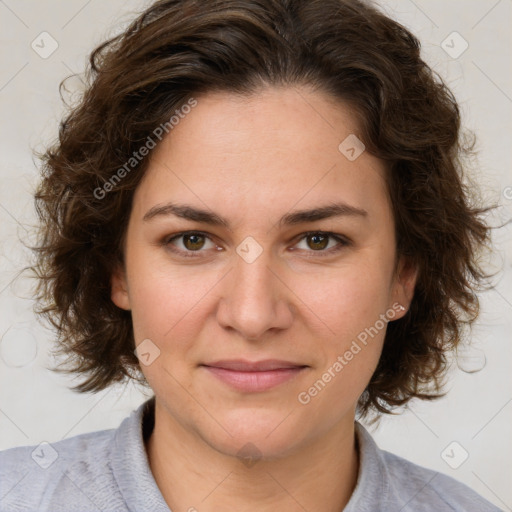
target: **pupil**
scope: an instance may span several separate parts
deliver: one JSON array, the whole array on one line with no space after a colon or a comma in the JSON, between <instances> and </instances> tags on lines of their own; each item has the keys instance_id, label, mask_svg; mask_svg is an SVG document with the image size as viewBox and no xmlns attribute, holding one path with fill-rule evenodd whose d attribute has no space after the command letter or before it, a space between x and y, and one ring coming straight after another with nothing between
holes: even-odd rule
<instances>
[{"instance_id":1,"label":"pupil","mask_svg":"<svg viewBox=\"0 0 512 512\"><path fill-rule=\"evenodd\" d=\"M202 245L201 243L196 241L195 243L193 240L195 239L202 238L202 235L185 235L185 246L190 249L197 249L201 247ZM191 242L192 247L189 247L189 245L191 245L186 243L187 240L192 240L192 243Z\"/></svg>"},{"instance_id":2,"label":"pupil","mask_svg":"<svg viewBox=\"0 0 512 512\"><path fill-rule=\"evenodd\" d=\"M322 239L323 237L323 242L324 243L320 242L321 246L322 249L326 247L326 243L325 242L328 238L327 236L321 235L311 235L311 237L313 240L320 239L318 238ZM318 242L313 241L314 244L317 244Z\"/></svg>"}]
</instances>

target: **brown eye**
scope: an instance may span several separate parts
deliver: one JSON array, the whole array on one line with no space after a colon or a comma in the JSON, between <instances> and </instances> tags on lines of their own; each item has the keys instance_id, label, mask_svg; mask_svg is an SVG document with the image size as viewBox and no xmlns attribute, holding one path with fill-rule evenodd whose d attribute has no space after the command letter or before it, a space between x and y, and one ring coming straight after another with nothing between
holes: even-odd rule
<instances>
[{"instance_id":1,"label":"brown eye","mask_svg":"<svg viewBox=\"0 0 512 512\"><path fill-rule=\"evenodd\" d=\"M310 245L308 242L308 246L312 249L317 250L321 250L325 249L326 246L327 248L328 242L330 237L322 234L312 234L314 235L309 235L305 238L312 241Z\"/></svg>"},{"instance_id":2,"label":"brown eye","mask_svg":"<svg viewBox=\"0 0 512 512\"><path fill-rule=\"evenodd\" d=\"M215 244L211 241L210 237L203 233L199 232L183 232L168 238L163 241L163 245L173 252L186 257L190 257L201 256L207 249L215 247ZM210 247L206 246L208 241L210 243Z\"/></svg>"},{"instance_id":3,"label":"brown eye","mask_svg":"<svg viewBox=\"0 0 512 512\"><path fill-rule=\"evenodd\" d=\"M328 232L309 232L303 234L299 240L299 244L297 244L297 248L302 252L306 253L307 257L316 257L331 256L345 248L351 245L351 241L343 236ZM304 248L299 247L300 243L304 243L306 247ZM332 246L328 247L331 240L335 242Z\"/></svg>"},{"instance_id":4,"label":"brown eye","mask_svg":"<svg viewBox=\"0 0 512 512\"><path fill-rule=\"evenodd\" d=\"M187 234L182 236L183 240L183 244L185 248L192 251L197 250L202 248L204 244L204 236L199 234Z\"/></svg>"}]
</instances>

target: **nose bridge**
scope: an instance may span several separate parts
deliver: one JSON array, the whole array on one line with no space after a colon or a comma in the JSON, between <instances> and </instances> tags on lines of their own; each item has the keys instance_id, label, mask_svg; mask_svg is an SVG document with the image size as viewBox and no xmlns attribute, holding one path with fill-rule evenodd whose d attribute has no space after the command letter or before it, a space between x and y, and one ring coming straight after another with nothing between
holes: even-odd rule
<instances>
[{"instance_id":1,"label":"nose bridge","mask_svg":"<svg viewBox=\"0 0 512 512\"><path fill-rule=\"evenodd\" d=\"M275 275L270 271L271 265L271 259L268 253L260 255L255 261L249 263L241 258L235 263L234 274L232 277L234 281L233 292L239 297L243 297L247 301L256 303L263 301L267 304L274 301Z\"/></svg>"},{"instance_id":2,"label":"nose bridge","mask_svg":"<svg viewBox=\"0 0 512 512\"><path fill-rule=\"evenodd\" d=\"M273 273L269 270L273 263L272 251L268 245L264 247L264 242L260 240L259 242L251 236L247 236L236 248L237 257L234 264L234 273L233 277L236 293L240 293L244 296L244 288L247 293L246 295L249 299L272 298L271 289L273 286ZM258 297L263 294L266 297Z\"/></svg>"},{"instance_id":3,"label":"nose bridge","mask_svg":"<svg viewBox=\"0 0 512 512\"><path fill-rule=\"evenodd\" d=\"M249 339L259 339L268 329L277 328L285 328L291 322L291 312L286 303L286 289L280 279L275 275L278 271L274 263L270 249L265 249L253 239L247 239L236 248L238 255L222 298L222 304L219 310L219 322L225 327L230 327L239 332L242 337Z\"/></svg>"}]
</instances>

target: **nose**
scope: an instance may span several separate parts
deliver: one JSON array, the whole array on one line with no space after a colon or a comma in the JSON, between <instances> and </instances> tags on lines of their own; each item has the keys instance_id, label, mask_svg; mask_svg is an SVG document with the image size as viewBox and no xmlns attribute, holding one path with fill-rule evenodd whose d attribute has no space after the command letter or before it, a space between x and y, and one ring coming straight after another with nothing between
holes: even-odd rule
<instances>
[{"instance_id":1,"label":"nose","mask_svg":"<svg viewBox=\"0 0 512 512\"><path fill-rule=\"evenodd\" d=\"M226 278L221 292L221 297L217 311L217 319L222 328L235 330L242 337L247 340L254 341L262 340L267 332L271 330L280 330L289 328L292 324L296 309L293 303L293 293L285 283L283 267L278 265L273 265L267 251L263 252L254 262L250 263L239 257L235 260L234 267Z\"/></svg>"}]
</instances>

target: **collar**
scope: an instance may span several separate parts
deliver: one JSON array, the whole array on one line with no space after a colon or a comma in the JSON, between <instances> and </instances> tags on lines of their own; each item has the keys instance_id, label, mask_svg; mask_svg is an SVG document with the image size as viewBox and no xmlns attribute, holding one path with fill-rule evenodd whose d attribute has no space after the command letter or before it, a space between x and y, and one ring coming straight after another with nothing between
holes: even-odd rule
<instances>
[{"instance_id":1,"label":"collar","mask_svg":"<svg viewBox=\"0 0 512 512\"><path fill-rule=\"evenodd\" d=\"M149 437L154 425L154 409L155 401L154 397L145 402L127 418L123 421L115 433L113 442L114 446L112 453L112 466L113 474L127 507L130 512L138 512L149 509L153 512L171 512L164 499L155 481L151 471L144 443L144 439Z\"/></svg>"},{"instance_id":2,"label":"collar","mask_svg":"<svg viewBox=\"0 0 512 512\"><path fill-rule=\"evenodd\" d=\"M145 445L154 428L155 396L141 405L126 418L117 430L114 437L114 448L112 456L112 469L118 486L128 508L132 512L139 512L143 510L150 510L154 512L171 512L157 486L150 468ZM371 510L373 504L378 502L385 503L389 492L387 479L385 478L386 468L382 453L369 433L361 423L355 421L356 444L359 455L359 466L356 486L343 512L359 512L363 510Z\"/></svg>"}]
</instances>

